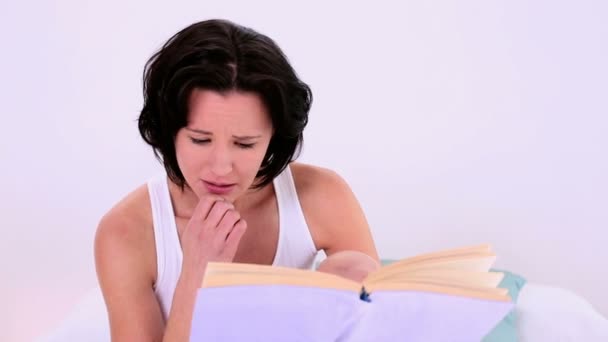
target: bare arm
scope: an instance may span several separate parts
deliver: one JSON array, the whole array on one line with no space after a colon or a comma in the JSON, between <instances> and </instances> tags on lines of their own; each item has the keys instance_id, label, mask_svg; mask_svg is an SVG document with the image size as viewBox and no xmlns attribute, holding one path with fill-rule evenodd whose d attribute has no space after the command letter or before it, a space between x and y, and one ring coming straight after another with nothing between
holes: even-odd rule
<instances>
[{"instance_id":1,"label":"bare arm","mask_svg":"<svg viewBox=\"0 0 608 342\"><path fill-rule=\"evenodd\" d=\"M348 184L336 173L330 170L313 166L301 164L294 164L293 171L300 200L308 223L318 248L323 249L328 256L343 251L359 251L378 261L378 256L371 232L362 208Z\"/></svg>"},{"instance_id":2,"label":"bare arm","mask_svg":"<svg viewBox=\"0 0 608 342\"><path fill-rule=\"evenodd\" d=\"M118 342L127 341L162 341L164 326L160 307L153 290L153 280L143 254L146 249L144 245L146 241L140 231L133 229L129 221L110 212L101 222L98 228L95 240L95 256L97 275L107 308L111 331L112 341Z\"/></svg>"},{"instance_id":3,"label":"bare arm","mask_svg":"<svg viewBox=\"0 0 608 342\"><path fill-rule=\"evenodd\" d=\"M173 299L172 306L167 324L165 329L163 341L189 341L191 328L191 324L196 296L196 292L200 286L201 283L195 281L195 277L182 273L178 282Z\"/></svg>"},{"instance_id":4,"label":"bare arm","mask_svg":"<svg viewBox=\"0 0 608 342\"><path fill-rule=\"evenodd\" d=\"M129 341L150 341L185 342L189 340L194 306L197 291L202 281L207 261L232 261L241 237L246 229L246 224L234 209L233 205L215 197L210 197L200 201L182 236L182 248L184 256L180 277L177 284L167 322L163 322L161 310L153 289L153 267L146 261L156 257L154 252L146 254L146 248L154 245L154 241L140 229L141 223L136 220L129 220L124 213L109 212L99 225L95 241L95 255L98 278L105 300L110 322L112 341L116 342Z\"/></svg>"}]
</instances>

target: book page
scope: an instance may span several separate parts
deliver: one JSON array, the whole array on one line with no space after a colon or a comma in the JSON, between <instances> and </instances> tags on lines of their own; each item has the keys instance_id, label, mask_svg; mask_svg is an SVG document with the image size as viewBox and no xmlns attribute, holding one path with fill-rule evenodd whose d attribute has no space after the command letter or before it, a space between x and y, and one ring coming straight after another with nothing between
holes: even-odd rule
<instances>
[{"instance_id":1,"label":"book page","mask_svg":"<svg viewBox=\"0 0 608 342\"><path fill-rule=\"evenodd\" d=\"M493 288L468 286L461 286L453 284L448 284L426 280L422 281L413 280L405 283L382 283L365 286L365 291L375 294L388 291L393 292L424 292L440 294L451 296L457 296L504 302L512 302L507 289L501 288Z\"/></svg>"},{"instance_id":2,"label":"book page","mask_svg":"<svg viewBox=\"0 0 608 342\"><path fill-rule=\"evenodd\" d=\"M389 290L445 292L447 294L504 300L509 300L502 289L495 289L502 278L502 273L487 272L497 257L485 246L463 248L417 256L399 261L369 275L362 284L336 275L316 271L264 265L233 263L222 263L212 262L208 264L205 276L201 287L208 288L248 285L286 285L345 290L360 293L363 286L369 291Z\"/></svg>"},{"instance_id":3,"label":"book page","mask_svg":"<svg viewBox=\"0 0 608 342\"><path fill-rule=\"evenodd\" d=\"M411 264L420 264L432 260L443 260L467 256L495 256L489 244L485 244L483 245L473 246L450 249L421 254L399 260L395 263L383 267L383 269L390 269L396 265Z\"/></svg>"},{"instance_id":4,"label":"book page","mask_svg":"<svg viewBox=\"0 0 608 342\"><path fill-rule=\"evenodd\" d=\"M384 283L405 283L413 281L420 282L432 282L445 284L449 284L466 287L475 287L496 288L504 278L504 274L499 272L486 272L464 271L449 269L439 270L418 269L420 270L411 270L401 273L395 273L384 277L374 282L367 281L363 283L367 287Z\"/></svg>"},{"instance_id":5,"label":"book page","mask_svg":"<svg viewBox=\"0 0 608 342\"><path fill-rule=\"evenodd\" d=\"M481 245L479 246L468 247L423 254L399 260L391 264L382 267L368 276L366 280L371 281L379 279L396 272L403 272L409 269L432 268L450 268L483 271L488 271L495 261L496 256L492 251L489 245Z\"/></svg>"},{"instance_id":6,"label":"book page","mask_svg":"<svg viewBox=\"0 0 608 342\"><path fill-rule=\"evenodd\" d=\"M490 249L489 245L482 245L482 246L462 248L424 254L399 260L389 265L384 266L379 270L374 273L384 273L396 268L402 268L406 266L436 264L442 261L468 259L474 259L486 257L491 258L497 256Z\"/></svg>"},{"instance_id":7,"label":"book page","mask_svg":"<svg viewBox=\"0 0 608 342\"><path fill-rule=\"evenodd\" d=\"M457 258L431 260L415 264L398 264L391 268L382 269L371 274L365 279L364 283L373 283L391 279L400 279L405 278L409 275L425 273L426 274L452 274L461 273L459 277L466 277L466 274L487 273L492 266L496 258L495 256L466 256Z\"/></svg>"},{"instance_id":8,"label":"book page","mask_svg":"<svg viewBox=\"0 0 608 342\"><path fill-rule=\"evenodd\" d=\"M201 286L202 288L245 285L288 285L312 287L344 290L359 293L361 289L361 284L351 280L331 274L309 270L304 270L273 266L249 264L231 263L218 263L212 262L207 265L206 273Z\"/></svg>"},{"instance_id":9,"label":"book page","mask_svg":"<svg viewBox=\"0 0 608 342\"><path fill-rule=\"evenodd\" d=\"M431 253L417 256L396 262L370 274L363 282L366 291L370 292L391 290L392 291L424 291L454 295L505 301L510 300L506 290L497 287L504 276L501 272L488 272L496 260L496 256L487 245L483 245Z\"/></svg>"}]
</instances>

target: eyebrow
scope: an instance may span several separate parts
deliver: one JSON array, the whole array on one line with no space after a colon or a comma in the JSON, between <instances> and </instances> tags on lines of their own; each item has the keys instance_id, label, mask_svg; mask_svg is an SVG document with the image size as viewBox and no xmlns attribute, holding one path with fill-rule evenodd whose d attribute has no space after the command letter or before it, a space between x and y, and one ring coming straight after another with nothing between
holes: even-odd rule
<instances>
[{"instance_id":1,"label":"eyebrow","mask_svg":"<svg viewBox=\"0 0 608 342\"><path fill-rule=\"evenodd\" d=\"M261 138L261 135L249 136L239 136L233 135L232 137L237 139L240 140L250 140L254 139ZM187 130L196 133L206 135L213 135L213 133L208 131L197 129L188 128L186 127Z\"/></svg>"}]
</instances>

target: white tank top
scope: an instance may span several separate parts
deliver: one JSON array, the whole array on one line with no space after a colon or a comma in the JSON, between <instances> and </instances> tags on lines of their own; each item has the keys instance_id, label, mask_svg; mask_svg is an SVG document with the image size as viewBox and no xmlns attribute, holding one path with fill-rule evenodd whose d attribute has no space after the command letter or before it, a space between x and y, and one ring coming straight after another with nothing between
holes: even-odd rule
<instances>
[{"instance_id":1,"label":"white tank top","mask_svg":"<svg viewBox=\"0 0 608 342\"><path fill-rule=\"evenodd\" d=\"M169 314L175 289L180 275L183 257L169 191L167 176L164 173L151 179L147 183L152 210L157 259L157 280L154 286L155 293L161 305L161 308L165 321ZM309 269L313 267L317 251L304 217L297 194L291 170L289 166L283 172L274 179L273 183L277 201L279 216L279 238L273 265L305 269Z\"/></svg>"}]
</instances>

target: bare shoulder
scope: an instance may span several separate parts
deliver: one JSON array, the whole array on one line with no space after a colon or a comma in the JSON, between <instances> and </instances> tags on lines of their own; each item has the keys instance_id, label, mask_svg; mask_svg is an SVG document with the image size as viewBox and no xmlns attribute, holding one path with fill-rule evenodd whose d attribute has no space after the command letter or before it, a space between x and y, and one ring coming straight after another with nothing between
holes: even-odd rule
<instances>
[{"instance_id":1,"label":"bare shoulder","mask_svg":"<svg viewBox=\"0 0 608 342\"><path fill-rule=\"evenodd\" d=\"M150 248L154 248L154 235L152 227L151 211L149 203L149 197L146 185L142 185L126 196L110 209L101 219L98 225L95 238L95 257L98 268L105 266L100 264L107 260L111 260L118 257L122 258L127 257L127 254L138 254L140 257L135 257L130 262L139 263L146 270L150 270L149 263L149 258L140 258L142 256L150 255Z\"/></svg>"},{"instance_id":2,"label":"bare shoulder","mask_svg":"<svg viewBox=\"0 0 608 342\"><path fill-rule=\"evenodd\" d=\"M127 239L138 238L150 231L144 227L151 227L151 212L147 187L143 185L133 191L121 200L108 211L101 219L97 231L97 235L103 237L111 236L120 239Z\"/></svg>"},{"instance_id":3,"label":"bare shoulder","mask_svg":"<svg viewBox=\"0 0 608 342\"><path fill-rule=\"evenodd\" d=\"M333 196L339 196L342 191L350 192L350 188L344 179L337 173L330 169L303 163L291 163L291 169L294 179L300 200L306 200L309 196L316 200L321 199L318 197L324 197L329 196L328 200L331 200Z\"/></svg>"},{"instance_id":4,"label":"bare shoulder","mask_svg":"<svg viewBox=\"0 0 608 342\"><path fill-rule=\"evenodd\" d=\"M325 250L329 254L344 250L354 250L363 252L373 257L378 258L367 221L360 205L351 188L344 178L334 171L326 168L300 163L292 163L291 168L298 197L308 225L317 248Z\"/></svg>"},{"instance_id":5,"label":"bare shoulder","mask_svg":"<svg viewBox=\"0 0 608 342\"><path fill-rule=\"evenodd\" d=\"M160 305L154 293L153 286L156 279L156 255L149 197L146 185L139 187L119 202L103 216L98 226L95 238L95 262L98 280L104 298L109 319L112 341L156 341L162 338L164 327Z\"/></svg>"},{"instance_id":6,"label":"bare shoulder","mask_svg":"<svg viewBox=\"0 0 608 342\"><path fill-rule=\"evenodd\" d=\"M330 216L335 215L335 208L343 207L347 203L352 210L352 206L358 207L358 203L353 192L347 182L337 173L330 169L313 165L300 163L292 163L291 168L298 197L307 220L309 224L327 220Z\"/></svg>"}]
</instances>

